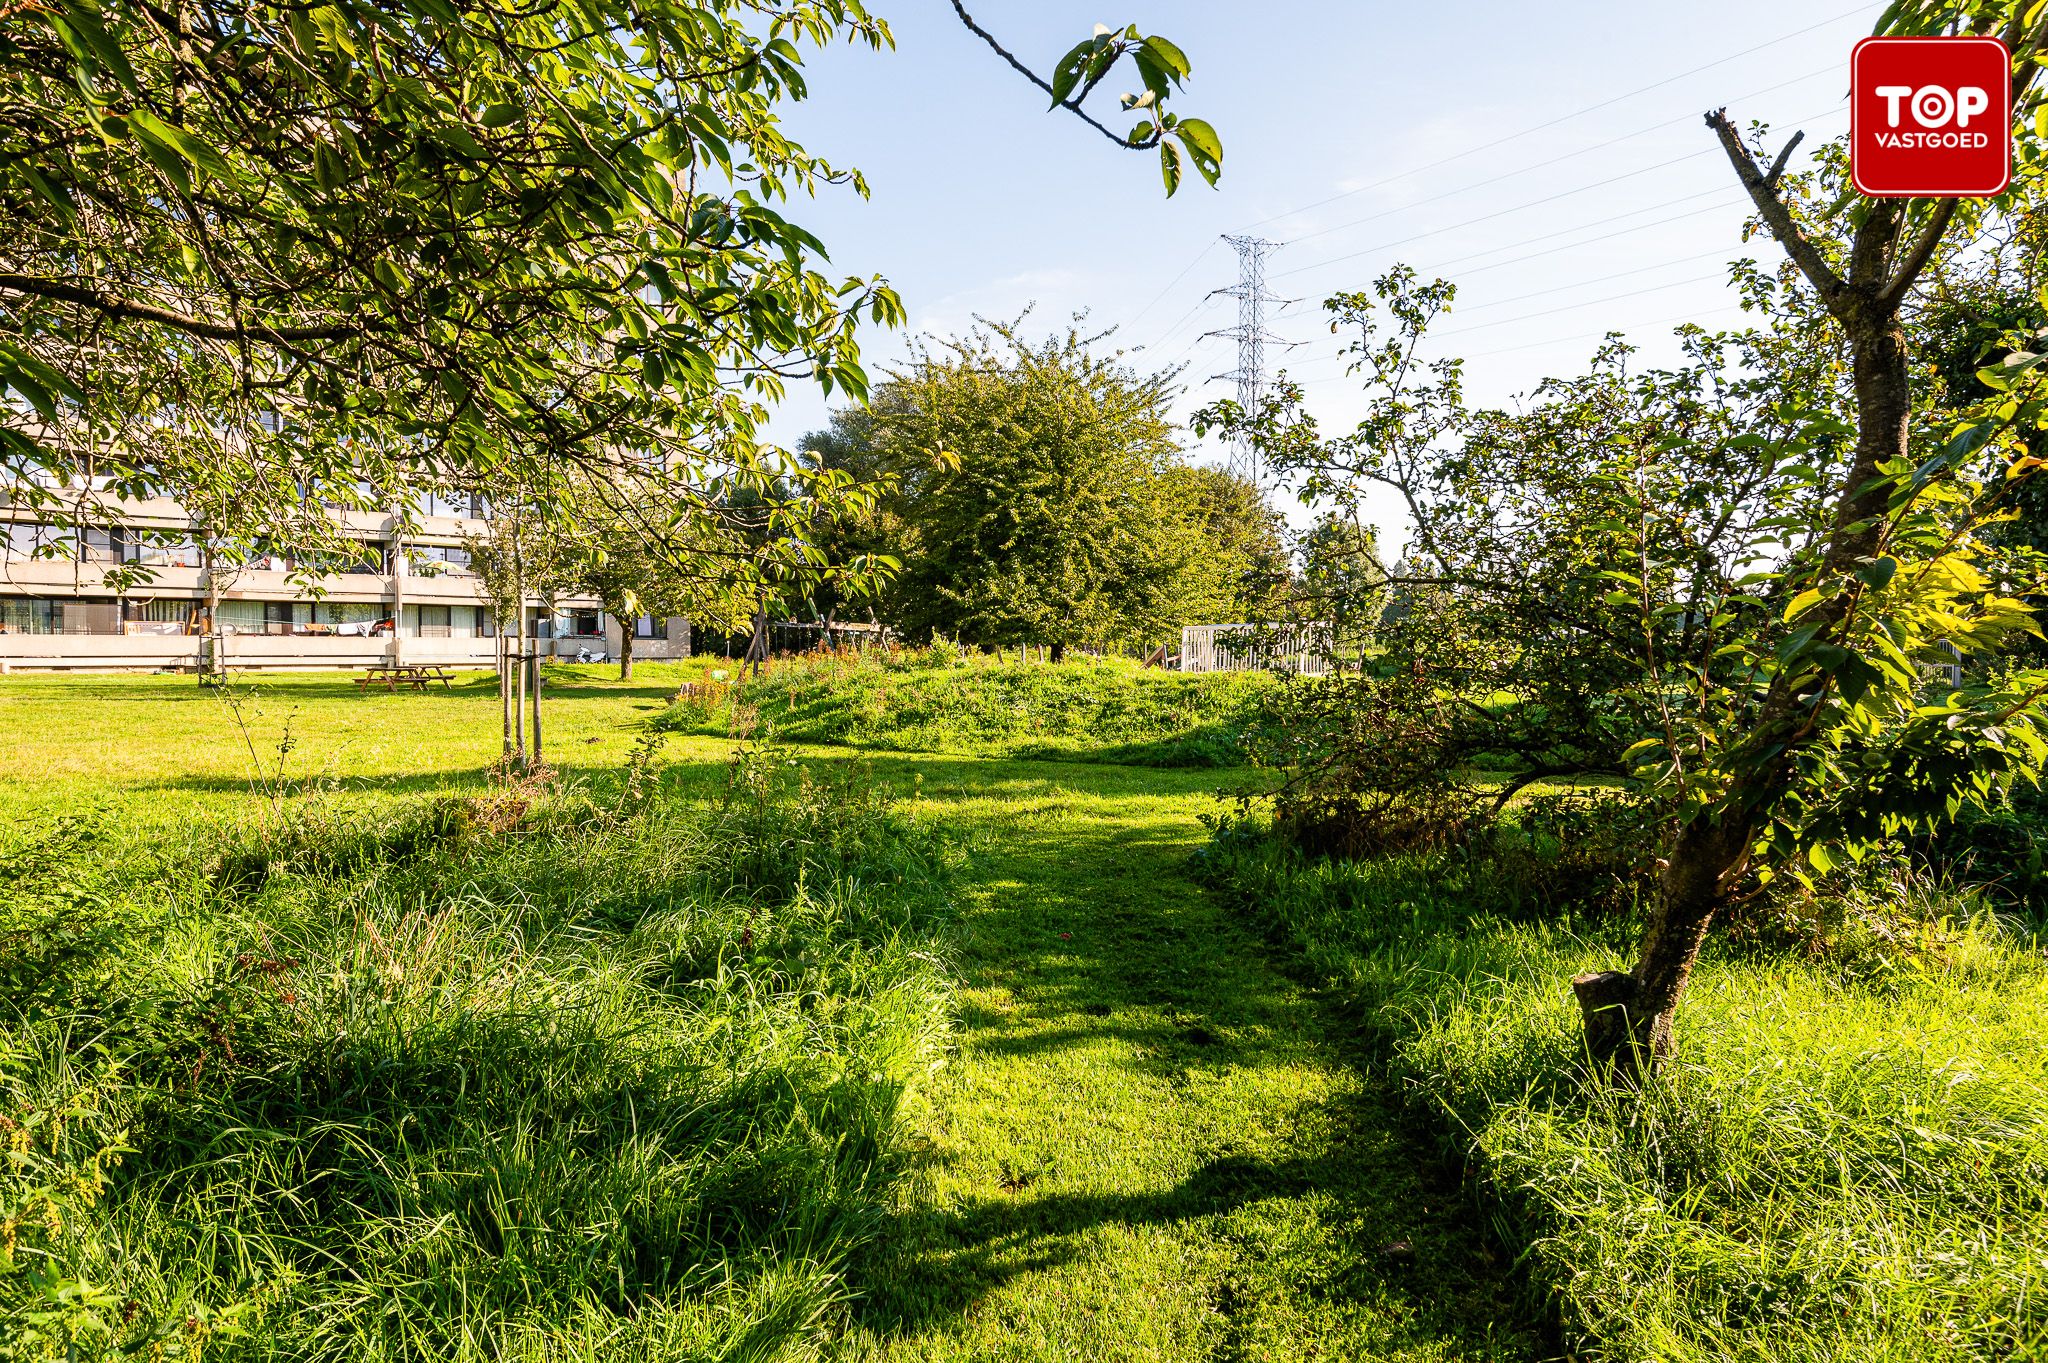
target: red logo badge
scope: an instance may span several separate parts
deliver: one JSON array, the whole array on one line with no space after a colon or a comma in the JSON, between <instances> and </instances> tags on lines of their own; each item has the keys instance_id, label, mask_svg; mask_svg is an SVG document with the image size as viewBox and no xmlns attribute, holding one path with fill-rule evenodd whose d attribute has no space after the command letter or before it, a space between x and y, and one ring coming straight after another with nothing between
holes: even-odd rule
<instances>
[{"instance_id":1,"label":"red logo badge","mask_svg":"<svg viewBox=\"0 0 2048 1363\"><path fill-rule=\"evenodd\" d=\"M1929 38L1866 38L1857 44L1852 55L1852 177L1859 192L1872 197L1992 197L2005 191L2011 176L2010 53L1997 38Z\"/></svg>"}]
</instances>

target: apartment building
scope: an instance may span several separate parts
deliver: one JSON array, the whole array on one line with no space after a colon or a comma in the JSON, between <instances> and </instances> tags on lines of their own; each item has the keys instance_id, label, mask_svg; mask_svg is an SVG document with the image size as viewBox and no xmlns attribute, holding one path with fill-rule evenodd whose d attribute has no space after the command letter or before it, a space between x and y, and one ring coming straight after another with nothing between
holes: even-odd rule
<instances>
[{"instance_id":1,"label":"apartment building","mask_svg":"<svg viewBox=\"0 0 2048 1363\"><path fill-rule=\"evenodd\" d=\"M198 670L218 640L227 668L346 668L401 662L469 667L494 665L497 645L491 611L463 545L485 529L466 498L428 497L405 527L394 514L333 511L351 549L305 565L320 570L315 591L292 576L299 563L283 552L217 570L205 567L190 516L173 502L127 500L104 496L81 529L52 526L27 510L0 505L0 669ZM692 649L688 620L612 620L592 598L528 602L528 617L542 649L568 659L581 654L619 656L625 629L633 631L636 658L686 658ZM149 582L122 589L117 568L147 567ZM218 622L209 617L209 601L217 595Z\"/></svg>"}]
</instances>

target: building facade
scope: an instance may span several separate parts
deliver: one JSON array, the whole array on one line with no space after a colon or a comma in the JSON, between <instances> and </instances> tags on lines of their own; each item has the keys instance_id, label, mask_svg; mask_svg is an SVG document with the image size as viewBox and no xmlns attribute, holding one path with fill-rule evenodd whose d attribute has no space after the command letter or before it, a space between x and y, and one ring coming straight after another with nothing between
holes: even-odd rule
<instances>
[{"instance_id":1,"label":"building facade","mask_svg":"<svg viewBox=\"0 0 2048 1363\"><path fill-rule=\"evenodd\" d=\"M225 668L346 668L404 663L493 667L498 647L492 610L463 546L486 530L466 499L429 498L405 527L392 513L332 512L352 549L317 561L317 589L309 589L291 556L272 553L223 570L205 567L191 517L169 501L138 502L102 496L79 528L52 526L30 511L0 506L0 670L198 670L218 645ZM541 650L566 659L599 655L617 659L629 629L636 659L674 659L691 654L690 622L679 619L613 620L591 598L568 597L527 603L529 627ZM119 569L146 568L148 583L121 587Z\"/></svg>"}]
</instances>

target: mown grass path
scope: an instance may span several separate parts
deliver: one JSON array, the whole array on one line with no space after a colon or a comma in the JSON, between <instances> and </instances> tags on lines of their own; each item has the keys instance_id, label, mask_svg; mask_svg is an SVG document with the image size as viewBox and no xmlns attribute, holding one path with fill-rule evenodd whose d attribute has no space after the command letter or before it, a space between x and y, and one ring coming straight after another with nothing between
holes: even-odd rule
<instances>
[{"instance_id":1,"label":"mown grass path","mask_svg":"<svg viewBox=\"0 0 2048 1363\"><path fill-rule=\"evenodd\" d=\"M900 782L916 773L926 805L973 836L977 854L960 935L961 1031L952 1070L941 1081L926 1180L861 1270L851 1356L910 1360L1313 1359L1527 1359L1540 1354L1500 1262L1472 1227L1467 1195L1443 1181L1421 1138L1403 1128L1395 1101L1344 1046L1345 1026L1285 968L1285 955L1189 880L1187 861L1205 834L1197 815L1214 807L1215 775L1094 766L895 757L872 759Z\"/></svg>"}]
</instances>

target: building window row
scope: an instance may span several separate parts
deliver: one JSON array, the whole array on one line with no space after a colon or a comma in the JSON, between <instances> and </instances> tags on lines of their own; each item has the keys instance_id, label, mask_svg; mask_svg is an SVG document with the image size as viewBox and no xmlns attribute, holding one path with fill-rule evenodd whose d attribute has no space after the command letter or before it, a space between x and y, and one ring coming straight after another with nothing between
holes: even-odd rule
<instances>
[{"instance_id":1,"label":"building window row","mask_svg":"<svg viewBox=\"0 0 2048 1363\"><path fill-rule=\"evenodd\" d=\"M58 558L97 564L131 564L152 567L204 568L203 550L190 535L172 531L156 531L135 527L85 527L81 530L32 522L5 523L4 556L10 559ZM304 569L337 576L389 574L392 567L390 548L386 541L360 541L345 549L292 554L263 545L236 567L244 570L282 572ZM411 573L420 576L475 576L471 553L461 546L412 544L404 550Z\"/></svg>"},{"instance_id":2,"label":"building window row","mask_svg":"<svg viewBox=\"0 0 2048 1363\"><path fill-rule=\"evenodd\" d=\"M427 638L488 638L496 632L489 608L469 605L407 605L397 621L382 603L226 600L219 603L219 625L224 633L315 637L388 636L397 624L402 635ZM53 598L0 596L0 633L36 635L193 635L208 632L205 602L182 598L115 599L107 598Z\"/></svg>"}]
</instances>

